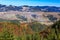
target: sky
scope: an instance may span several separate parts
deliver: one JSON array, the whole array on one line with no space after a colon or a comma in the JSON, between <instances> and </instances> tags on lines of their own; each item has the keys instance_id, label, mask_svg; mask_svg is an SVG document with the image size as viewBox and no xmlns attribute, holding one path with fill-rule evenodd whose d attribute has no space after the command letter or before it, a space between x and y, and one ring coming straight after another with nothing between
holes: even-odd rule
<instances>
[{"instance_id":1,"label":"sky","mask_svg":"<svg viewBox=\"0 0 60 40\"><path fill-rule=\"evenodd\" d=\"M7 5L11 5L20 6L24 5L35 6L56 6L60 7L60 0L0 0L0 4Z\"/></svg>"}]
</instances>

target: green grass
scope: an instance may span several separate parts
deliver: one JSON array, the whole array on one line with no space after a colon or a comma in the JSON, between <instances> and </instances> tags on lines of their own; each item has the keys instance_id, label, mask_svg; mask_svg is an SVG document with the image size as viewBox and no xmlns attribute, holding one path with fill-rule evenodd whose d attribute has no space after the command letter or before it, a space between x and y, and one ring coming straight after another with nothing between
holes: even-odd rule
<instances>
[{"instance_id":1,"label":"green grass","mask_svg":"<svg viewBox=\"0 0 60 40\"><path fill-rule=\"evenodd\" d=\"M26 31L28 30L24 30L23 33L23 35L20 35L20 34L17 36L12 33L11 34L7 28L6 29L6 24L3 24L4 28L3 26L3 32L0 32L0 40L60 40L60 30L59 32L58 28L52 28L50 25L51 29L50 31L51 31L48 35L47 34L45 38L42 34L42 37L39 33L39 30L41 33L41 30L44 30L42 29L40 29L40 27L44 27L44 29L45 31L45 27L48 27L44 25L39 24L41 23L34 22L36 23L32 23L32 25L27 26L29 27L35 32L32 34L27 34ZM18 23L18 21L9 21L13 23L12 24L18 25L14 23ZM56 33L57 31L57 35ZM56 25L56 24L55 23L55 25ZM55 26L54 25L54 27L55 27ZM59 25L59 27L60 27L60 26ZM16 31L17 31L17 30L16 29ZM11 30L11 32L12 32L12 31Z\"/></svg>"}]
</instances>

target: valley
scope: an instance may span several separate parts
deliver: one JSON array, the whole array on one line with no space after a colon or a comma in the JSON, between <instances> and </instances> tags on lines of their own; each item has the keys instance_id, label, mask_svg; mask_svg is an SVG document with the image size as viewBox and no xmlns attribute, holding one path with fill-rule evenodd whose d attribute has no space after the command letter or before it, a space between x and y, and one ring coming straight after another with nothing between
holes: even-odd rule
<instances>
[{"instance_id":1,"label":"valley","mask_svg":"<svg viewBox=\"0 0 60 40\"><path fill-rule=\"evenodd\" d=\"M9 11L7 12L0 12L0 19L3 20L19 20L19 22L23 23L21 22L26 23L27 23L36 21L46 25L50 25L54 23L52 22L58 21L60 19L60 15L57 14L60 14L60 12L25 12L13 11Z\"/></svg>"}]
</instances>

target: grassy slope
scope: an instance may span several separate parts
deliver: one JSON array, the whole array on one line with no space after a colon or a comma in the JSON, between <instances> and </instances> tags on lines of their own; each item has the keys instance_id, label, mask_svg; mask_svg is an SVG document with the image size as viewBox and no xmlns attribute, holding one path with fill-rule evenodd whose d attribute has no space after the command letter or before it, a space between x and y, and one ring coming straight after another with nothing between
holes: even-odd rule
<instances>
[{"instance_id":1,"label":"grassy slope","mask_svg":"<svg viewBox=\"0 0 60 40\"><path fill-rule=\"evenodd\" d=\"M55 32L56 30L54 28L51 28L50 32L48 32L48 30L45 29L46 26L45 25L41 25L40 23L37 22L34 22L30 24L27 24L27 23L22 23L22 24L19 23L19 21L16 21L16 20L12 21L12 20L8 20L9 21L1 20L1 22L0 22L0 40L13 40L14 39L14 40L59 40L60 39L60 36L58 36L58 39L57 36ZM60 35L60 32L57 30L58 31L58 35ZM58 21L58 25L60 25L60 22ZM41 29L41 26L43 29ZM44 30L41 32L41 30ZM57 25L55 24L55 25ZM47 30L45 31L45 30ZM45 29L45 30L44 29ZM41 33L40 32L41 32ZM40 33L40 34L39 34Z\"/></svg>"}]
</instances>

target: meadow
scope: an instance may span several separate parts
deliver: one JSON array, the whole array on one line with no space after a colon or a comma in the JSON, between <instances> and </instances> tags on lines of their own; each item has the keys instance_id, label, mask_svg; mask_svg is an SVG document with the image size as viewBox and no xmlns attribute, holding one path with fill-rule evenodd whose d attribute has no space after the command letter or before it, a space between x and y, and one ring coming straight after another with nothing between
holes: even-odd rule
<instances>
[{"instance_id":1,"label":"meadow","mask_svg":"<svg viewBox=\"0 0 60 40\"><path fill-rule=\"evenodd\" d=\"M60 20L56 22L52 25L46 26L48 25L42 25L42 24L38 22L24 23L18 23L20 22L15 20L13 21L4 21L0 22L0 40L60 40Z\"/></svg>"}]
</instances>

